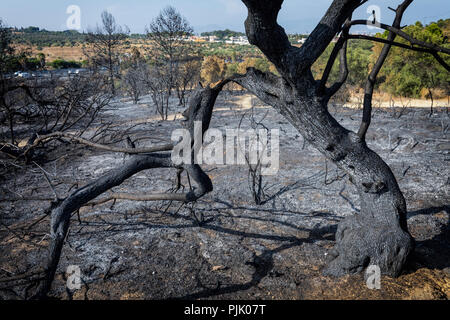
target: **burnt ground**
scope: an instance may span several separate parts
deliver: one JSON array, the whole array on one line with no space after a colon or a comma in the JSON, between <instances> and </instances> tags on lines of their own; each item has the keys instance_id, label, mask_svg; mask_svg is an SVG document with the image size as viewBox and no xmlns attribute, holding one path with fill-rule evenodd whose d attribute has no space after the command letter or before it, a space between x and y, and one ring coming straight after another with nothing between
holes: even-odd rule
<instances>
[{"instance_id":1,"label":"burnt ground","mask_svg":"<svg viewBox=\"0 0 450 320\"><path fill-rule=\"evenodd\" d=\"M321 270L326 262L328 250L333 247L337 225L344 217L358 213L358 201L354 187L341 172L304 141L294 128L272 109L258 104L249 95L219 97L210 128L237 128L241 118L253 102L257 105L256 114L268 128L281 129L280 170L277 175L265 177L265 204L258 206L253 202L248 185L248 169L244 166L203 166L213 181L215 190L192 207L166 202L146 203L125 201L84 208L74 215L51 295L59 299L390 299L448 299L450 294L450 141L448 130L450 119L445 109L438 110L431 118L427 109L376 109L367 142L391 167L407 200L409 229L417 242L417 248L403 275L396 279L382 277L381 290L368 290L363 275L352 275L337 279L321 276ZM31 277L20 277L40 270L43 265L48 244L49 219L42 216L43 210L48 207L48 201L29 201L30 197L52 197L52 192L37 166L27 171L18 168L1 178L0 195L5 198L21 197L28 199L14 202L0 201L0 297L4 299L24 299L32 293L35 283ZM76 181L81 186L111 169L121 165L127 156L78 147L74 149L67 146L67 154L55 154L53 161L42 164L59 196L66 196ZM103 119L112 120L124 127L139 123L133 130L133 136L169 138L173 129L180 126L178 122L156 120L148 99L135 106L126 99L118 101L102 114ZM158 193L173 187L176 174L175 170L158 169L140 173L113 191L119 192ZM331 109L338 120L347 128L357 130L361 114L359 110L337 107ZM69 265L81 266L83 287L73 293L65 288L65 271ZM247 117L242 127L250 126ZM184 175L182 184L189 185ZM137 146L146 145L142 140Z\"/></svg>"}]
</instances>

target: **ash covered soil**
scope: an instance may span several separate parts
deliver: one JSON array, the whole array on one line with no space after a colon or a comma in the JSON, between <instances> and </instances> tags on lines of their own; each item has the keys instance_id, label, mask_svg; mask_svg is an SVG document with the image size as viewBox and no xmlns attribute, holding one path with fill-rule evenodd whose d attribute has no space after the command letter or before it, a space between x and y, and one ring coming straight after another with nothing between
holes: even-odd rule
<instances>
[{"instance_id":1,"label":"ash covered soil","mask_svg":"<svg viewBox=\"0 0 450 320\"><path fill-rule=\"evenodd\" d=\"M322 276L321 271L327 261L327 253L333 246L337 224L346 216L358 213L359 206L355 188L344 174L304 141L300 134L281 116L272 109L259 103L248 94L236 95L221 95L218 99L210 128L238 128L242 117L255 105L255 117L270 129L280 129L280 169L277 175L264 177L266 203L258 206L253 202L248 181L248 168L244 166L202 166L214 183L214 191L195 204L180 207L180 203L119 201L94 207L84 207L73 218L51 295L58 299L340 299L448 299L450 295L450 157L449 116L446 109L438 109L429 117L429 110L421 108L376 109L367 142L391 167L407 200L409 228L417 243L417 247L403 274L397 279L382 276L380 290L369 290L363 275L351 275L338 279ZM20 277L39 271L44 264L48 245L49 218L41 215L50 202L26 200L0 203L0 299L23 299L33 293L36 277ZM82 186L123 163L127 156L77 146L42 165L59 195L67 196L76 184ZM173 129L181 127L179 121L159 121L147 96L137 106L126 99L118 100L102 114L102 120L112 120L125 128L132 126L130 136L169 139ZM53 193L38 167L28 171L18 169L1 178L0 193L5 198L52 197ZM162 193L174 186L177 170L158 169L141 172L112 191L132 193ZM358 130L362 111L333 106L330 110L347 129ZM69 265L79 265L82 276L82 288L75 291L66 290L66 270ZM250 123L245 116L241 128L249 128ZM182 112L174 102L171 113ZM149 143L142 139L136 146L143 147ZM187 177L183 175L182 184L188 188Z\"/></svg>"}]
</instances>

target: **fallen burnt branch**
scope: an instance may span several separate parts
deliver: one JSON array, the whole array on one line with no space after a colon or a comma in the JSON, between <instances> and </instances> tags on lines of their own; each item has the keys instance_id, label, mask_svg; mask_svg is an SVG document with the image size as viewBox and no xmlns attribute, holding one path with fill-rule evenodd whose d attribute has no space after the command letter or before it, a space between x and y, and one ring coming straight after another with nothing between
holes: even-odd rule
<instances>
[{"instance_id":1,"label":"fallen burnt branch","mask_svg":"<svg viewBox=\"0 0 450 320\"><path fill-rule=\"evenodd\" d=\"M33 152L37 147L42 146L51 141L65 139L94 148L106 151L129 154L145 154L157 152L169 151L173 149L173 144L167 144L158 146L143 148L122 148L96 143L72 134L61 132L55 132L50 134L41 136L35 139L31 139L28 141L33 141L32 144L28 143L25 147L22 148L8 144L0 145L0 151L15 159L23 158L28 162L34 159Z\"/></svg>"},{"instance_id":2,"label":"fallen burnt branch","mask_svg":"<svg viewBox=\"0 0 450 320\"><path fill-rule=\"evenodd\" d=\"M56 132L37 138L31 146L27 148L27 149L24 153L25 156L32 148L34 148L40 144L57 139L61 138L65 138L75 142L89 146L101 150L115 152L119 153L134 154L143 154L156 152L169 151L173 149L173 144L168 144L160 146L151 147L143 148L121 148L109 146L93 142L71 134L62 132Z\"/></svg>"},{"instance_id":3,"label":"fallen burnt branch","mask_svg":"<svg viewBox=\"0 0 450 320\"><path fill-rule=\"evenodd\" d=\"M49 256L47 260L46 273L46 277L39 287L36 297L43 298L50 289L59 261L65 238L66 238L70 222L71 214L79 209L85 204L112 188L121 184L127 179L140 171L154 168L169 167L173 167L168 155L135 156L122 166L110 172L96 181L75 191L68 197L56 208L52 211L51 222L51 243Z\"/></svg>"},{"instance_id":4,"label":"fallen burnt branch","mask_svg":"<svg viewBox=\"0 0 450 320\"><path fill-rule=\"evenodd\" d=\"M91 201L84 206L94 206L106 203L110 201L124 200L133 201L140 201L144 202L149 201L170 201L191 202L190 193L183 193L179 194L173 193L167 193L151 194L147 195L143 194L137 194L117 193L113 193L107 197L96 201Z\"/></svg>"},{"instance_id":5,"label":"fallen burnt branch","mask_svg":"<svg viewBox=\"0 0 450 320\"><path fill-rule=\"evenodd\" d=\"M54 199L55 198L47 197L31 197L25 196L27 197L20 197L10 198L4 197L6 198L0 198L0 202L11 202L28 201L39 201L44 202L53 201Z\"/></svg>"},{"instance_id":6,"label":"fallen burnt branch","mask_svg":"<svg viewBox=\"0 0 450 320\"><path fill-rule=\"evenodd\" d=\"M41 272L30 273L14 276L9 277L5 278L0 278L0 284L5 283L21 281L26 280L26 281L41 280L45 274L45 272L43 271L39 271Z\"/></svg>"}]
</instances>

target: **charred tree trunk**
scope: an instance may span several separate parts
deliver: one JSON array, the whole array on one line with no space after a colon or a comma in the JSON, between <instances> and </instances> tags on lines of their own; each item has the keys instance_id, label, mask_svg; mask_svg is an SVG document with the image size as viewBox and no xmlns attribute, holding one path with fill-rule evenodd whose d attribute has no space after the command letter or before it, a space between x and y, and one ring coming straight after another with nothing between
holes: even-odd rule
<instances>
[{"instance_id":1,"label":"charred tree trunk","mask_svg":"<svg viewBox=\"0 0 450 320\"><path fill-rule=\"evenodd\" d=\"M329 113L327 107L327 98L317 96L315 80L307 76L298 80L299 88L293 87L281 78L276 78L249 68L246 76L235 81L252 92L262 100L276 109L302 134L304 138L327 158L343 170L348 173L359 194L361 207L361 212L344 220L339 226L336 236L337 244L331 254L332 259L324 273L337 276L361 271L370 265L378 265L384 274L398 276L408 256L413 248L413 241L408 232L406 220L406 203L393 174L389 167L357 134L342 127Z\"/></svg>"}]
</instances>

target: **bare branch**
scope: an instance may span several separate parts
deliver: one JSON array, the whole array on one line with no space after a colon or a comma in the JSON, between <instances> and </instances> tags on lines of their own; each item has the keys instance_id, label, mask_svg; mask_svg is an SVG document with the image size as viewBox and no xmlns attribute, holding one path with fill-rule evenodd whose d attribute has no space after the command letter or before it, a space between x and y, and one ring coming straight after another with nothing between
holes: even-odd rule
<instances>
[{"instance_id":1,"label":"bare branch","mask_svg":"<svg viewBox=\"0 0 450 320\"><path fill-rule=\"evenodd\" d=\"M386 39L374 37L373 36L361 35L349 34L351 35L348 35L347 39L355 39L372 41L387 44L398 47L418 52L427 53L431 54L446 70L450 72L450 65L447 64L440 56L436 51L429 49L428 49L421 47L416 47L402 43L393 41L390 41Z\"/></svg>"},{"instance_id":2,"label":"bare branch","mask_svg":"<svg viewBox=\"0 0 450 320\"><path fill-rule=\"evenodd\" d=\"M328 97L332 96L340 89L347 79L349 73L348 69L347 52L348 39L349 25L349 20L348 18L345 24L341 35L338 41L335 45L327 63L327 65L325 69L316 92L320 95L324 93L328 79L335 61L339 52L340 55L340 69L339 78L337 82L330 88L326 92Z\"/></svg>"},{"instance_id":3,"label":"bare branch","mask_svg":"<svg viewBox=\"0 0 450 320\"><path fill-rule=\"evenodd\" d=\"M101 178L75 191L68 197L56 208L52 211L51 226L51 234L52 238L50 252L47 263L46 272L46 278L41 284L38 290L37 297L41 298L46 295L49 290L54 277L61 253L65 238L67 234L70 222L71 214L77 211L85 204L112 188L121 184L126 180L142 170L165 167L167 168L174 167L170 159L170 155L161 155L155 154L153 155L137 155L132 158L122 166L110 172Z\"/></svg>"},{"instance_id":4,"label":"bare branch","mask_svg":"<svg viewBox=\"0 0 450 320\"><path fill-rule=\"evenodd\" d=\"M53 192L55 197L54 200L55 202L59 201L59 197L53 185L50 180L46 171L40 166L35 162L33 162L42 172L49 186Z\"/></svg>"},{"instance_id":5,"label":"bare branch","mask_svg":"<svg viewBox=\"0 0 450 320\"><path fill-rule=\"evenodd\" d=\"M245 24L246 28L246 32L250 42L258 47L278 69L285 79L295 84L294 78L304 74L323 52L337 33L339 33L343 24L353 11L365 1L357 0L334 0L323 18L308 38L304 45L300 49L291 45L283 28L277 24L277 19L278 13L284 0L271 1L273 0L242 0L248 9L248 17Z\"/></svg>"},{"instance_id":6,"label":"bare branch","mask_svg":"<svg viewBox=\"0 0 450 320\"><path fill-rule=\"evenodd\" d=\"M136 194L116 193L112 194L105 198L90 202L82 206L96 206L110 201L117 200L140 201L146 202L147 201L163 201L167 200L184 202L185 203L192 202L194 198L190 194L186 193L179 193L181 194L173 193L146 194Z\"/></svg>"},{"instance_id":7,"label":"bare branch","mask_svg":"<svg viewBox=\"0 0 450 320\"><path fill-rule=\"evenodd\" d=\"M450 49L430 43L418 40L401 30L400 25L396 26L395 25L391 26L381 23L379 23L379 27L405 39L412 45L416 45L433 51L434 52L441 53L450 54ZM366 25L368 21L364 20L355 20L350 22L350 26L359 25ZM400 10L397 10L397 14L399 14ZM412 2L413 0L408 1Z\"/></svg>"},{"instance_id":8,"label":"bare branch","mask_svg":"<svg viewBox=\"0 0 450 320\"><path fill-rule=\"evenodd\" d=\"M67 133L61 132L56 132L48 135L42 136L37 138L31 146L25 151L25 155L33 148L37 146L41 143L45 143L51 140L62 138L66 138L79 143L98 149L114 152L130 154L143 154L156 152L169 151L173 150L173 144L168 144L159 146L144 148L122 148L112 147L92 142L88 140Z\"/></svg>"},{"instance_id":9,"label":"bare branch","mask_svg":"<svg viewBox=\"0 0 450 320\"><path fill-rule=\"evenodd\" d=\"M156 168L179 168L183 167L196 184L196 188L191 188L191 192L184 194L165 194L143 195L115 194L107 198L90 204L98 204L117 199L146 201L165 200L180 201L184 203L194 202L213 190L212 182L206 173L197 164L186 164L182 166L175 166L170 159L170 154L159 154L145 155L141 154L134 156L123 165L116 169L111 171L99 179L75 191L55 208L52 213L51 226L51 246L46 268L46 278L40 285L34 298L44 298L51 287L60 258L65 238L68 232L71 215L85 205L107 191L119 185L137 173L146 170ZM213 107L217 96L227 81L222 82L217 86L213 88L208 87L197 93L186 113L187 119L184 124L187 129L194 131L194 121L202 121L205 132L209 127ZM126 153L136 153L139 149L130 148ZM86 141L80 141L78 137L75 141L86 143Z\"/></svg>"},{"instance_id":10,"label":"bare branch","mask_svg":"<svg viewBox=\"0 0 450 320\"><path fill-rule=\"evenodd\" d=\"M365 137L369 127L370 127L372 115L372 101L374 89L377 77L389 53L392 46L389 42L388 44L385 44L367 80L365 88L364 102L362 122L359 129L358 134L361 140L365 140ZM405 11L412 2L414 0L406 0L401 4L400 4L396 11L396 16L393 23L393 28L396 29L400 28L402 18ZM390 30L387 40L391 42L395 40L397 33Z\"/></svg>"}]
</instances>

